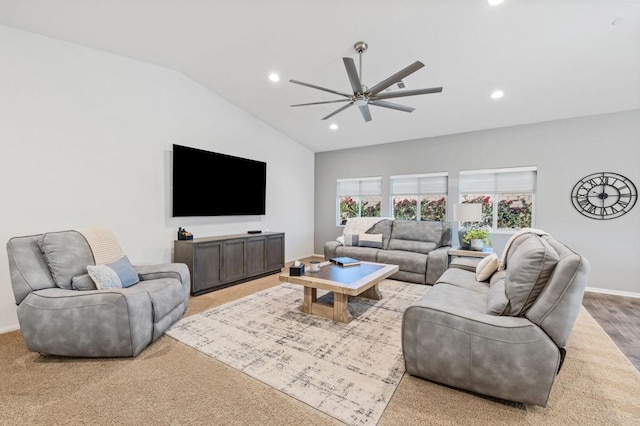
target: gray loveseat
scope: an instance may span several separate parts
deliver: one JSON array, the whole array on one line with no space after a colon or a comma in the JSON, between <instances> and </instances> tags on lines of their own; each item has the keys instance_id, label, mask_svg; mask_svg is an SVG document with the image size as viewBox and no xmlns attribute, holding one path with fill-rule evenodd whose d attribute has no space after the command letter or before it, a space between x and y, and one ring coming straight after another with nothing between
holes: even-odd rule
<instances>
[{"instance_id":1,"label":"gray loveseat","mask_svg":"<svg viewBox=\"0 0 640 426\"><path fill-rule=\"evenodd\" d=\"M504 269L494 273L488 282L477 282L475 268L449 268L426 295L411 305L403 314L402 341L406 370L409 374L443 384L510 401L546 406L552 385L564 359L566 343L580 309L589 270L589 261L552 237L529 233L525 233L514 238L504 261Z\"/></svg>"},{"instance_id":2,"label":"gray loveseat","mask_svg":"<svg viewBox=\"0 0 640 426\"><path fill-rule=\"evenodd\" d=\"M364 233L372 235L382 235L381 248L358 245L345 245L337 241L329 241L325 243L324 250L325 261L335 257L351 257L359 260L398 265L400 270L389 278L423 284L433 284L448 267L448 252L451 242L451 226L450 222L426 221L411 221L387 219L382 219Z\"/></svg>"},{"instance_id":3,"label":"gray loveseat","mask_svg":"<svg viewBox=\"0 0 640 426\"><path fill-rule=\"evenodd\" d=\"M11 279L21 331L28 349L41 354L82 357L128 357L137 355L152 342L156 340L185 313L189 299L190 277L188 267L183 264L168 264L141 266L128 265L134 269L133 274L138 282L126 288L109 288L97 290L87 274L87 266L96 264L92 250L84 235L76 231L71 230L37 235L15 237L9 240L6 246L8 255Z\"/></svg>"}]
</instances>

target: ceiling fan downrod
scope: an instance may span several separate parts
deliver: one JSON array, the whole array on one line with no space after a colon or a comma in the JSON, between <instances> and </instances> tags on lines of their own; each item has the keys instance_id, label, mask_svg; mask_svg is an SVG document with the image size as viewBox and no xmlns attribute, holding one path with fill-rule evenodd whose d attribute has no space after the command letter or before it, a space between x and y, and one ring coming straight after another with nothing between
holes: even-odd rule
<instances>
[{"instance_id":1,"label":"ceiling fan downrod","mask_svg":"<svg viewBox=\"0 0 640 426\"><path fill-rule=\"evenodd\" d=\"M361 84L363 80L362 77L362 55L368 48L367 42L359 41L354 44L354 48L359 55L359 77Z\"/></svg>"}]
</instances>

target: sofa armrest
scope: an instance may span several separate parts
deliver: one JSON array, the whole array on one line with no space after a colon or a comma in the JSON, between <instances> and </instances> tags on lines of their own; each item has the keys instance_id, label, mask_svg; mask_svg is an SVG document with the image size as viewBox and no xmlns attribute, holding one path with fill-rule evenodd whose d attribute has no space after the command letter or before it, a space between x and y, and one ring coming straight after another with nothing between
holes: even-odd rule
<instances>
[{"instance_id":1,"label":"sofa armrest","mask_svg":"<svg viewBox=\"0 0 640 426\"><path fill-rule=\"evenodd\" d=\"M337 241L333 240L334 241L329 241L325 243L324 248L324 259L327 260L336 257L336 251L337 247L341 246L342 244Z\"/></svg>"},{"instance_id":2,"label":"sofa armrest","mask_svg":"<svg viewBox=\"0 0 640 426\"><path fill-rule=\"evenodd\" d=\"M425 280L426 284L434 284L442 274L448 267L448 251L450 248L450 246L444 246L437 249L433 250L428 253L427 262L426 275Z\"/></svg>"},{"instance_id":3,"label":"sofa armrest","mask_svg":"<svg viewBox=\"0 0 640 426\"><path fill-rule=\"evenodd\" d=\"M45 289L32 292L18 305L17 312L22 334L29 350L45 354L65 356L98 357L112 357L135 356L152 341L152 333L151 320L153 315L151 301L146 290L135 286L129 288L81 291L56 288Z\"/></svg>"},{"instance_id":4,"label":"sofa armrest","mask_svg":"<svg viewBox=\"0 0 640 426\"><path fill-rule=\"evenodd\" d=\"M184 292L185 308L186 309L190 295L191 284L190 283L190 273L187 265L183 263L165 263L167 264L147 265L133 265L141 281L163 278L174 278L180 281L183 287Z\"/></svg>"},{"instance_id":5,"label":"sofa armrest","mask_svg":"<svg viewBox=\"0 0 640 426\"><path fill-rule=\"evenodd\" d=\"M503 399L525 403L545 406L560 364L560 350L541 328L522 317L498 316L485 313L486 295L446 284L437 284L421 299L411 305L403 314L402 333L402 345L406 369L409 374L451 386Z\"/></svg>"},{"instance_id":6,"label":"sofa armrest","mask_svg":"<svg viewBox=\"0 0 640 426\"><path fill-rule=\"evenodd\" d=\"M481 259L475 258L459 257L452 260L449 265L449 268L456 268L466 270L475 273L477 269L477 265L480 263Z\"/></svg>"}]
</instances>

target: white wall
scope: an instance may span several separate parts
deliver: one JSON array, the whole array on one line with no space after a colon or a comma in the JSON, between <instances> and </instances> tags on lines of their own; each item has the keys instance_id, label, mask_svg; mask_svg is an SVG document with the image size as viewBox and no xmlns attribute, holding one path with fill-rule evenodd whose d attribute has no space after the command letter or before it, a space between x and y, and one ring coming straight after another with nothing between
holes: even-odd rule
<instances>
[{"instance_id":1,"label":"white wall","mask_svg":"<svg viewBox=\"0 0 640 426\"><path fill-rule=\"evenodd\" d=\"M247 232L250 228L286 232L285 258L289 260L311 254L313 238L313 179L314 157L312 152L177 72L71 44L0 26L0 241L5 243L14 236L99 225L110 226L131 261L140 264L169 262L178 225L185 227L197 237ZM170 153L173 143L254 159L267 162L267 193L266 216L190 218L172 218L170 212ZM6 251L0 249L0 332L18 328L14 298L11 288ZM212 182L199 188L201 196L215 196L217 187L225 182ZM296 194L294 207L289 194Z\"/></svg>"},{"instance_id":2,"label":"white wall","mask_svg":"<svg viewBox=\"0 0 640 426\"><path fill-rule=\"evenodd\" d=\"M538 166L535 227L543 229L588 259L592 265L588 286L613 292L640 294L640 201L628 214L612 220L594 220L583 216L574 209L570 199L571 190L578 180L589 174L602 171L619 173L630 179L640 190L640 109L618 113L510 127L380 145L364 148L316 153L315 197L315 253L323 253L324 242L335 238L343 232L336 224L336 206L335 183L337 178L369 176L383 176L382 216L389 216L389 175L434 172L449 172L448 219L452 220L452 205L458 198L458 171L519 166ZM493 235L493 247L500 253L510 235Z\"/></svg>"}]
</instances>

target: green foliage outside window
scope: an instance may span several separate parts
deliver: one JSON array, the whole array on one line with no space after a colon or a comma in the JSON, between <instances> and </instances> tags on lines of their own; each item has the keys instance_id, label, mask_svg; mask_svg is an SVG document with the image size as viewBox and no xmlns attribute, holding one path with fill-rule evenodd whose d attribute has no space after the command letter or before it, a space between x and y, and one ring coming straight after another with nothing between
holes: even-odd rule
<instances>
[{"instance_id":1,"label":"green foliage outside window","mask_svg":"<svg viewBox=\"0 0 640 426\"><path fill-rule=\"evenodd\" d=\"M358 217L359 211L359 205L358 201L350 197L340 198L340 221L341 225L345 225L348 219L354 217Z\"/></svg>"},{"instance_id":2,"label":"green foliage outside window","mask_svg":"<svg viewBox=\"0 0 640 426\"><path fill-rule=\"evenodd\" d=\"M423 198L421 205L421 210L420 221L446 221L446 197L443 196L437 199L433 199Z\"/></svg>"},{"instance_id":3,"label":"green foliage outside window","mask_svg":"<svg viewBox=\"0 0 640 426\"><path fill-rule=\"evenodd\" d=\"M394 218L400 220L416 220L417 216L417 200L414 198L407 198L400 200L394 199L394 207L393 205Z\"/></svg>"},{"instance_id":4,"label":"green foliage outside window","mask_svg":"<svg viewBox=\"0 0 640 426\"><path fill-rule=\"evenodd\" d=\"M532 201L530 196L522 195L518 195L516 198L502 199L498 202L498 229L519 229L527 227L531 227L532 219Z\"/></svg>"},{"instance_id":5,"label":"green foliage outside window","mask_svg":"<svg viewBox=\"0 0 640 426\"><path fill-rule=\"evenodd\" d=\"M362 210L360 215L360 200L356 197L344 197L340 199L340 224L344 226L349 218L358 217L381 217L381 202L379 198L362 199Z\"/></svg>"},{"instance_id":6,"label":"green foliage outside window","mask_svg":"<svg viewBox=\"0 0 640 426\"><path fill-rule=\"evenodd\" d=\"M371 200L364 200L362 208L362 217L381 217L381 201Z\"/></svg>"}]
</instances>

